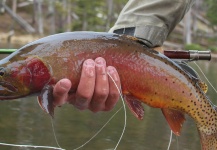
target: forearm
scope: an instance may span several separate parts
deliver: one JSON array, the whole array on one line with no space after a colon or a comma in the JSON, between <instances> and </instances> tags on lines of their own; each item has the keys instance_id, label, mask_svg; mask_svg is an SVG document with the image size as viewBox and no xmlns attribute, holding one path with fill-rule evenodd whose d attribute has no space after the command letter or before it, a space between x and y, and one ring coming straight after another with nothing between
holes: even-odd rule
<instances>
[{"instance_id":1,"label":"forearm","mask_svg":"<svg viewBox=\"0 0 217 150\"><path fill-rule=\"evenodd\" d=\"M132 28L130 27L135 27L133 35L142 40L145 41L148 46L153 47L157 46L161 46L167 37L168 35L181 20L187 12L192 5L194 1L195 0L129 0L128 2L121 12L118 19L115 24L111 29L109 32L115 32L113 31L122 32L129 32L126 30L121 30L123 29Z\"/></svg>"}]
</instances>

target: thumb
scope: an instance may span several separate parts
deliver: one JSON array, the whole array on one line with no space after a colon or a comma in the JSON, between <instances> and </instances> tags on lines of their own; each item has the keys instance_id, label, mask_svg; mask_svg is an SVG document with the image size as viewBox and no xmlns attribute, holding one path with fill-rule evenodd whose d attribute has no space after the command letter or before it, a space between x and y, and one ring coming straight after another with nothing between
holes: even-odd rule
<instances>
[{"instance_id":1,"label":"thumb","mask_svg":"<svg viewBox=\"0 0 217 150\"><path fill-rule=\"evenodd\" d=\"M53 104L56 106L60 106L67 102L68 97L68 93L71 87L71 81L68 79L60 79L62 80L58 81L54 87L53 92L54 100Z\"/></svg>"}]
</instances>

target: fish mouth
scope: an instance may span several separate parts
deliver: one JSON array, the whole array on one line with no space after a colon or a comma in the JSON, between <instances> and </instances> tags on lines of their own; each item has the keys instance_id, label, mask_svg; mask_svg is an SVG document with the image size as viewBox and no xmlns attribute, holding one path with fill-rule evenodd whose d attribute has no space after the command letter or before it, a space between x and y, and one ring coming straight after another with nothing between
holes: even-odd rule
<instances>
[{"instance_id":1,"label":"fish mouth","mask_svg":"<svg viewBox=\"0 0 217 150\"><path fill-rule=\"evenodd\" d=\"M16 87L7 82L0 81L0 97L3 96L10 95L8 94L16 93L18 90Z\"/></svg>"}]
</instances>

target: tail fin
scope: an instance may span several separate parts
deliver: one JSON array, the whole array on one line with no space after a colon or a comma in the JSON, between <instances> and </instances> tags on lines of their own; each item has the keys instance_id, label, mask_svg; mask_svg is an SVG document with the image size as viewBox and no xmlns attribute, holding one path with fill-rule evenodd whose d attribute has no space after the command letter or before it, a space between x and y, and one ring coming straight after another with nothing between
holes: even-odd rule
<instances>
[{"instance_id":1,"label":"tail fin","mask_svg":"<svg viewBox=\"0 0 217 150\"><path fill-rule=\"evenodd\" d=\"M217 150L217 134L216 132L211 134L208 134L203 132L199 130L198 130L200 135L200 139L202 147L202 150Z\"/></svg>"}]
</instances>

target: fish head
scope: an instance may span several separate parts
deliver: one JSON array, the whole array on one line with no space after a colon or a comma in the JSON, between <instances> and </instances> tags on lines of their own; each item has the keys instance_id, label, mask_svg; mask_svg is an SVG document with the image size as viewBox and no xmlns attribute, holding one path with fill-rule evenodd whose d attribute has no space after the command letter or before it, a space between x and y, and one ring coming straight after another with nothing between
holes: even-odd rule
<instances>
[{"instance_id":1,"label":"fish head","mask_svg":"<svg viewBox=\"0 0 217 150\"><path fill-rule=\"evenodd\" d=\"M40 59L33 57L22 60L17 60L12 62L8 62L4 64L0 65L0 100L14 99L26 96L35 93L40 92L40 91L49 80L50 76L49 71L42 61Z\"/></svg>"},{"instance_id":2,"label":"fish head","mask_svg":"<svg viewBox=\"0 0 217 150\"><path fill-rule=\"evenodd\" d=\"M9 63L1 66L0 69L0 99L13 99L23 96L21 95L26 95L29 93L29 89L28 87L31 81L31 74L24 64L17 62L12 62L14 63Z\"/></svg>"}]
</instances>

